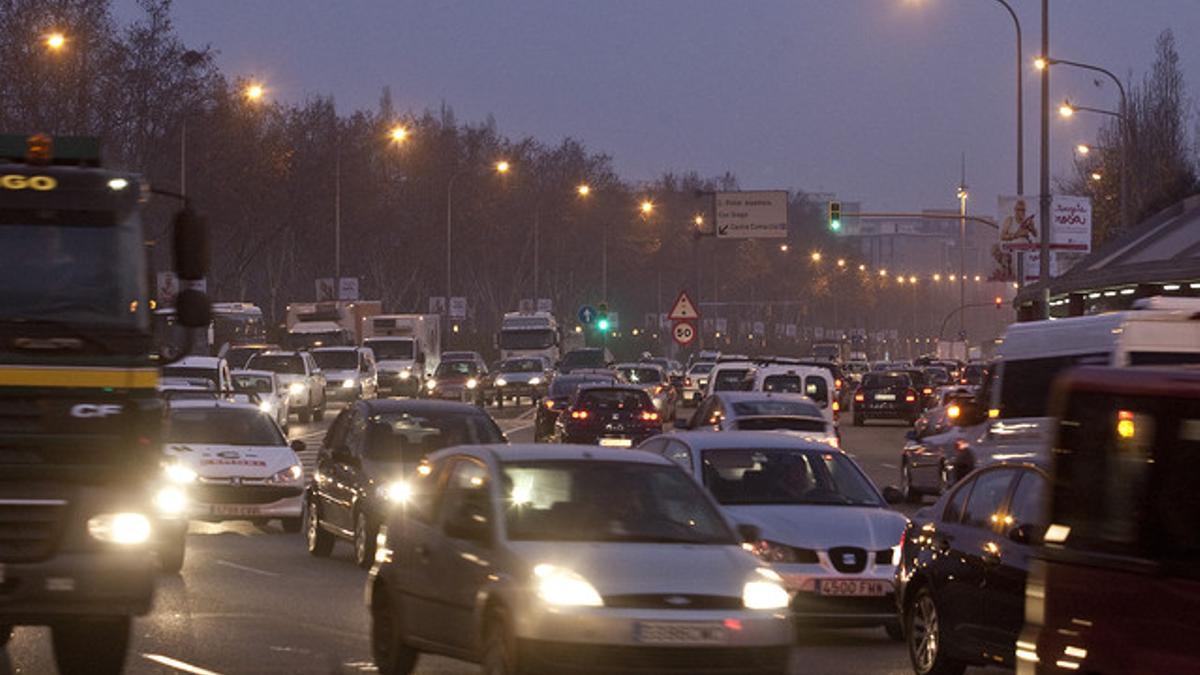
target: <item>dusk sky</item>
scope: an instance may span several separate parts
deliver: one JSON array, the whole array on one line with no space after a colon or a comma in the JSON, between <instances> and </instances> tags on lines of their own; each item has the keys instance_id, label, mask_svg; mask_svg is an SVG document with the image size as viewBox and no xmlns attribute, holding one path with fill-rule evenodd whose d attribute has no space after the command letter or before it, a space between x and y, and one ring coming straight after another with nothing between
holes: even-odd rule
<instances>
[{"instance_id":1,"label":"dusk sky","mask_svg":"<svg viewBox=\"0 0 1200 675\"><path fill-rule=\"evenodd\" d=\"M692 0L531 0L475 1L179 0L173 10L179 34L191 45L211 44L225 73L261 78L272 97L290 102L332 93L341 112L376 106L382 87L389 86L400 109L417 111L449 104L462 121L479 122L492 113L501 131L513 137L529 135L552 145L568 135L613 156L616 168L628 180L650 180L664 171L696 170L704 175L737 174L743 187L835 192L870 209L954 208L961 153L966 152L972 211L994 214L997 196L1015 189L1015 35L1011 19L996 0L759 0L739 3ZM1156 36L1167 27L1174 29L1191 97L1200 95L1200 0L1052 0L1051 55L1100 65L1139 81L1152 63ZM1109 81L1096 88L1091 74L1057 67L1052 78L1052 98L1115 110L1119 97ZM1037 192L1039 86L1035 70L1025 68L1026 194ZM1066 172L1074 143L1090 139L1099 119L1078 116L1070 121L1052 120L1054 174ZM1039 52L1040 2L1011 0L1023 22L1026 64ZM125 16L133 16L133 0L119 0Z\"/></svg>"}]
</instances>

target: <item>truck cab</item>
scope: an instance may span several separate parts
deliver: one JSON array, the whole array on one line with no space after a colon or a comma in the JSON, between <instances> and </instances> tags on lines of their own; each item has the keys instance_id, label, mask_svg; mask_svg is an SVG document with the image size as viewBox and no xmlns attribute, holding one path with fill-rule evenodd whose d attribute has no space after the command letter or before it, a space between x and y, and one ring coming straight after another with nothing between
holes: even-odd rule
<instances>
[{"instance_id":1,"label":"truck cab","mask_svg":"<svg viewBox=\"0 0 1200 675\"><path fill-rule=\"evenodd\" d=\"M504 315L496 341L500 352L500 359L505 360L518 357L540 357L551 363L557 363L561 357L561 338L555 317L550 312L511 312Z\"/></svg>"},{"instance_id":2,"label":"truck cab","mask_svg":"<svg viewBox=\"0 0 1200 675\"><path fill-rule=\"evenodd\" d=\"M378 385L381 392L387 395L403 395L414 397L420 396L426 379L435 372L441 360L440 339L440 319L437 315L397 314L371 316L365 323L366 337L363 342L363 346L372 350L378 372Z\"/></svg>"}]
</instances>

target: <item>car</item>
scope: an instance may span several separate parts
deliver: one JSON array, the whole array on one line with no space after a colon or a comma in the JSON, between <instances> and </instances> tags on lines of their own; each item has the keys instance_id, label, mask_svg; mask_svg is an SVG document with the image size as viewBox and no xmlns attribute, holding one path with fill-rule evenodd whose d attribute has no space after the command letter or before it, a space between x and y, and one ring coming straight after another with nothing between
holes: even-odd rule
<instances>
[{"instance_id":1,"label":"car","mask_svg":"<svg viewBox=\"0 0 1200 675\"><path fill-rule=\"evenodd\" d=\"M497 405L502 406L507 398L519 404L521 398L526 396L532 404L536 404L545 395L553 374L552 370L542 357L517 357L501 361L493 371L494 375L492 383L496 391L495 398Z\"/></svg>"},{"instance_id":2,"label":"car","mask_svg":"<svg viewBox=\"0 0 1200 675\"><path fill-rule=\"evenodd\" d=\"M278 376L273 372L264 370L232 370L231 375L234 392L252 395L257 401L259 408L273 417L283 430L287 432L290 417L289 396L287 389L279 380Z\"/></svg>"},{"instance_id":3,"label":"car","mask_svg":"<svg viewBox=\"0 0 1200 675\"><path fill-rule=\"evenodd\" d=\"M986 409L971 395L960 395L948 399L945 405L926 412L922 419L933 417L933 421L922 426L920 422L907 434L900 461L900 488L906 502L918 503L927 495L940 495L975 468L975 461L970 447L986 429L988 421Z\"/></svg>"},{"instance_id":4,"label":"car","mask_svg":"<svg viewBox=\"0 0 1200 675\"><path fill-rule=\"evenodd\" d=\"M733 357L723 357L723 359L717 362L709 373L707 385L704 393L704 397L710 396L714 393L724 391L746 391L752 386L755 368L754 364L745 359L725 360Z\"/></svg>"},{"instance_id":5,"label":"car","mask_svg":"<svg viewBox=\"0 0 1200 675\"><path fill-rule=\"evenodd\" d=\"M378 394L378 375L372 350L368 348L346 346L316 347L310 352L326 379L325 394L328 399L347 401L375 398Z\"/></svg>"},{"instance_id":6,"label":"car","mask_svg":"<svg viewBox=\"0 0 1200 675\"><path fill-rule=\"evenodd\" d=\"M486 368L486 363L481 354L475 351L446 351L441 354L441 361L465 361L474 363L482 368Z\"/></svg>"},{"instance_id":7,"label":"car","mask_svg":"<svg viewBox=\"0 0 1200 675\"><path fill-rule=\"evenodd\" d=\"M707 387L707 379L716 362L706 361L698 361L687 370L682 389L680 402L684 405L697 406L704 397Z\"/></svg>"},{"instance_id":8,"label":"car","mask_svg":"<svg viewBox=\"0 0 1200 675\"><path fill-rule=\"evenodd\" d=\"M312 420L322 421L327 406L326 389L327 380L309 351L294 351L280 350L262 352L251 357L247 364L247 369L275 372L281 383L287 386L290 411L296 414L300 423L307 423Z\"/></svg>"},{"instance_id":9,"label":"car","mask_svg":"<svg viewBox=\"0 0 1200 675\"><path fill-rule=\"evenodd\" d=\"M836 447L840 446L840 436L836 426L830 421L813 401L799 394L764 392L723 392L707 398L688 421L676 420L676 429L702 431L779 431Z\"/></svg>"},{"instance_id":10,"label":"car","mask_svg":"<svg viewBox=\"0 0 1200 675\"><path fill-rule=\"evenodd\" d=\"M628 448L636 445L648 437L662 432L662 419L645 390L635 385L584 384L579 386L567 406L559 415L555 425L555 441L559 443L586 444Z\"/></svg>"},{"instance_id":11,"label":"car","mask_svg":"<svg viewBox=\"0 0 1200 675\"><path fill-rule=\"evenodd\" d=\"M252 404L212 399L173 401L169 405L165 449L172 475L187 476L187 517L204 521L248 520L261 524L269 520L279 520L285 532L300 532L305 477L297 454L305 451L303 440L288 441L272 417Z\"/></svg>"},{"instance_id":12,"label":"car","mask_svg":"<svg viewBox=\"0 0 1200 675\"><path fill-rule=\"evenodd\" d=\"M965 386L979 386L988 372L989 368L989 364L977 363L970 363L963 367L959 376L959 384Z\"/></svg>"},{"instance_id":13,"label":"car","mask_svg":"<svg viewBox=\"0 0 1200 675\"><path fill-rule=\"evenodd\" d=\"M758 361L754 370L750 376L752 380L748 387L748 391L765 392L792 393L804 395L820 408L823 414L832 424L836 424L841 406L837 396L839 389L840 371L827 362L809 362L785 360Z\"/></svg>"},{"instance_id":14,"label":"car","mask_svg":"<svg viewBox=\"0 0 1200 675\"><path fill-rule=\"evenodd\" d=\"M327 432L318 455L316 471L305 495L305 530L307 551L315 557L329 557L337 539L352 542L355 564L367 569L374 560L377 532L392 508L403 502L409 491L408 478L425 456L448 446L505 443L505 437L492 419L476 406L458 403L409 399L382 399L355 402L340 413Z\"/></svg>"},{"instance_id":15,"label":"car","mask_svg":"<svg viewBox=\"0 0 1200 675\"><path fill-rule=\"evenodd\" d=\"M560 374L566 374L578 370L589 370L610 368L614 361L612 354L605 348L580 348L570 350L562 357L557 369Z\"/></svg>"},{"instance_id":16,"label":"car","mask_svg":"<svg viewBox=\"0 0 1200 675\"><path fill-rule=\"evenodd\" d=\"M366 587L374 662L383 675L411 673L422 651L482 663L486 673L756 673L778 675L787 672L793 634L786 591L779 575L741 546L758 535L749 528L734 530L710 496L673 462L649 453L582 446L521 445L451 448L432 455L417 479L407 509L392 511Z\"/></svg>"},{"instance_id":17,"label":"car","mask_svg":"<svg viewBox=\"0 0 1200 675\"><path fill-rule=\"evenodd\" d=\"M235 345L228 345L221 355L227 360L231 369L244 369L248 361L253 355L266 351L280 350L280 346L273 344L239 344Z\"/></svg>"},{"instance_id":18,"label":"car","mask_svg":"<svg viewBox=\"0 0 1200 675\"><path fill-rule=\"evenodd\" d=\"M941 433L948 430L963 411L963 407L955 404L970 403L976 400L975 392L972 388L960 386L947 386L937 388L934 392L934 400L933 405L925 410L915 423L911 435L918 437Z\"/></svg>"},{"instance_id":19,"label":"car","mask_svg":"<svg viewBox=\"0 0 1200 675\"><path fill-rule=\"evenodd\" d=\"M618 364L613 367L625 382L642 388L650 397L652 404L662 420L667 421L673 420L676 414L677 398L675 389L670 383L666 371L660 366L650 361L634 363L624 363Z\"/></svg>"},{"instance_id":20,"label":"car","mask_svg":"<svg viewBox=\"0 0 1200 675\"><path fill-rule=\"evenodd\" d=\"M443 353L443 359L434 372L432 377L426 380L424 396L431 399L450 400L474 404L482 407L489 398L485 391L488 372L486 366L475 360L448 360Z\"/></svg>"},{"instance_id":21,"label":"car","mask_svg":"<svg viewBox=\"0 0 1200 675\"><path fill-rule=\"evenodd\" d=\"M827 445L780 433L739 431L716 434L694 432L670 434L648 440L638 447L677 462L712 494L736 523L755 525L762 538L753 544L754 552L781 574L790 593L793 617L801 624L825 627L858 627L883 626L894 640L904 637L895 610L894 590L895 558L908 518L888 507L888 502L852 458ZM887 494L895 501L899 496L893 487Z\"/></svg>"},{"instance_id":22,"label":"car","mask_svg":"<svg viewBox=\"0 0 1200 675\"><path fill-rule=\"evenodd\" d=\"M916 512L903 535L896 574L896 613L902 622L912 667L918 675L960 674L967 665L1015 665L1016 643L1023 624L1026 574L1034 552L1030 540L1020 533L1044 525L1044 498L1048 478L1044 468L1027 462L1001 463L972 472L931 506Z\"/></svg>"},{"instance_id":23,"label":"car","mask_svg":"<svg viewBox=\"0 0 1200 675\"><path fill-rule=\"evenodd\" d=\"M230 367L227 361L223 357L200 356L187 356L161 369L162 377L167 378L180 379L192 382L199 380L206 380L211 390L221 392L233 392L233 386L230 374Z\"/></svg>"},{"instance_id":24,"label":"car","mask_svg":"<svg viewBox=\"0 0 1200 675\"><path fill-rule=\"evenodd\" d=\"M925 408L919 382L915 383L911 371L887 370L889 371L873 371L865 375L854 395L852 418L854 426L862 426L867 420L878 419L902 420L909 425L914 424Z\"/></svg>"},{"instance_id":25,"label":"car","mask_svg":"<svg viewBox=\"0 0 1200 675\"><path fill-rule=\"evenodd\" d=\"M375 361L377 373L377 385L379 393L389 396L403 395L413 397L420 396L426 374L435 369L440 359L435 346L436 342L427 345L410 335L402 336L377 335L364 339L363 347L370 350ZM411 320L425 332L431 332L436 336L436 324L424 322L419 316ZM404 320L394 317L381 319L393 323Z\"/></svg>"},{"instance_id":26,"label":"car","mask_svg":"<svg viewBox=\"0 0 1200 675\"><path fill-rule=\"evenodd\" d=\"M571 398L582 384L597 384L612 385L618 382L616 374L609 370L592 370L580 369L568 374L559 374L551 381L546 395L536 409L534 424L534 442L549 441L555 432L555 425L561 412L569 406Z\"/></svg>"}]
</instances>

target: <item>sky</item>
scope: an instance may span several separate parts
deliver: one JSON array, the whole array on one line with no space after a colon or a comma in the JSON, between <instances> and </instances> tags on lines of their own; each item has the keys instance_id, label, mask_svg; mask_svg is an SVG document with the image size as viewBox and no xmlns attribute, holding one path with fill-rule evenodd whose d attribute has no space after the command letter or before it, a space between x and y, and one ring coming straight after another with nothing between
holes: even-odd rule
<instances>
[{"instance_id":1,"label":"sky","mask_svg":"<svg viewBox=\"0 0 1200 675\"><path fill-rule=\"evenodd\" d=\"M493 114L501 132L553 144L570 136L611 157L625 180L651 180L665 171L696 171L708 177L732 171L744 188L831 192L874 211L953 207L964 152L973 213L995 214L997 195L1015 193L1016 43L1013 21L997 0L466 0L175 0L176 29L188 45L212 45L224 73L259 78L276 99L295 103L315 95L333 95L340 112L375 107L385 85L401 110L421 111L449 104L461 121L478 122ZM1155 38L1172 27L1191 96L1200 95L1200 0L1051 0L1051 55L1100 65L1138 82L1153 62ZM1040 50L1040 2L1010 0L1023 24L1024 48L1026 194L1038 192L1040 84L1031 60ZM1052 70L1052 101L1116 108L1118 96L1110 81L1097 88L1089 73L1058 66ZM1070 121L1051 119L1051 156L1054 175L1067 173L1074 144L1091 139L1101 119L1078 115ZM136 16L134 0L117 0L120 17Z\"/></svg>"}]
</instances>

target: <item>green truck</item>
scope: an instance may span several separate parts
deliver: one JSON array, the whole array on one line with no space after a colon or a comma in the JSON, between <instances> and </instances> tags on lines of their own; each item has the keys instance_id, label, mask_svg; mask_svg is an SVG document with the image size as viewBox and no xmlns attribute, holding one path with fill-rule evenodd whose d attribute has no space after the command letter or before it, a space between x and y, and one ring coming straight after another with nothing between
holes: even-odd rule
<instances>
[{"instance_id":1,"label":"green truck","mask_svg":"<svg viewBox=\"0 0 1200 675\"><path fill-rule=\"evenodd\" d=\"M151 331L146 242L140 211L150 192L139 176L102 169L96 139L0 136L0 639L6 644L15 625L49 626L56 660L62 673L116 673L123 668L133 616L146 613L151 606L160 555L166 568L182 557L184 523L155 505L173 501L160 443L165 409L156 388L162 352ZM181 279L201 279L207 253L200 224L185 208L175 220L175 264ZM207 324L207 299L194 289L179 297L180 324Z\"/></svg>"}]
</instances>

